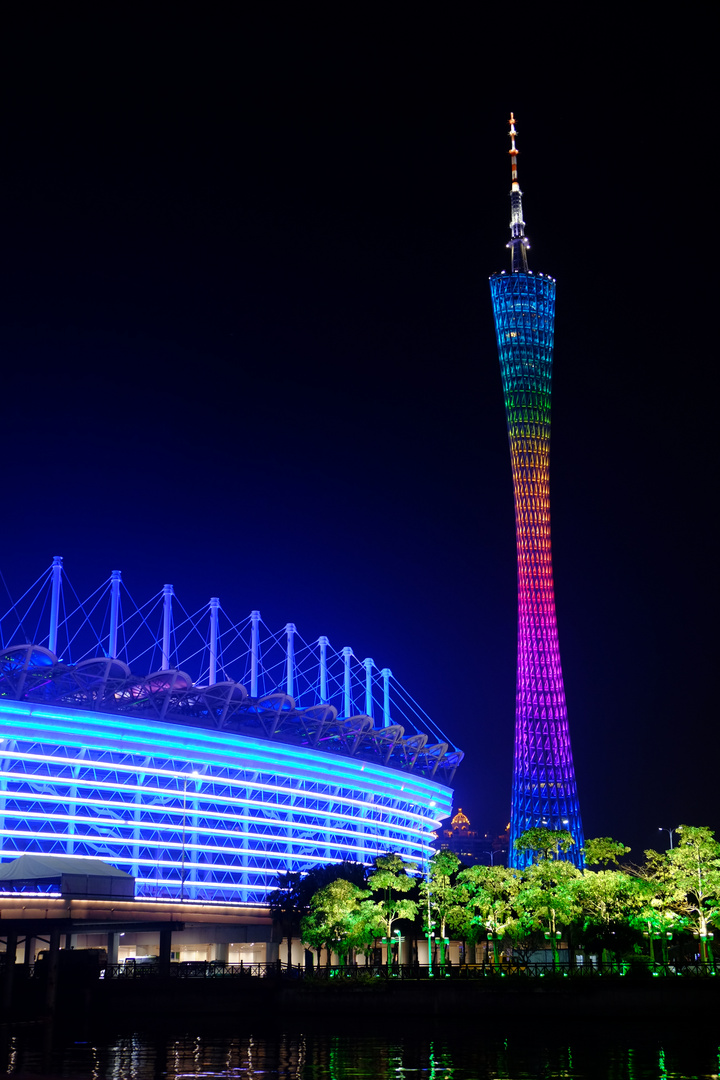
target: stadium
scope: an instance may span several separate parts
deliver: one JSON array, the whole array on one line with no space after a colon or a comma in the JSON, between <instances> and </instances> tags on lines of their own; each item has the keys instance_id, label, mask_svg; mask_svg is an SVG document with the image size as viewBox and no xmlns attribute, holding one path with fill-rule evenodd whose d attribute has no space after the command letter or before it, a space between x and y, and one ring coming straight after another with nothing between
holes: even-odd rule
<instances>
[{"instance_id":1,"label":"stadium","mask_svg":"<svg viewBox=\"0 0 720 1080\"><path fill-rule=\"evenodd\" d=\"M369 865L377 854L394 850L424 873L436 831L451 811L453 775L463 757L386 668L378 669L371 658L357 659L348 645L337 652L325 636L308 645L292 623L273 633L255 610L239 623L227 616L216 597L202 610L188 615L169 584L143 605L134 603L118 570L85 600L76 595L57 556L49 569L5 612L0 623L0 855L3 864L26 854L103 862L133 877L135 901L121 905L126 921L135 910L172 912L172 917L218 926L229 906L267 938L267 900L282 874L348 858ZM22 885L24 897L61 898L56 881L41 877Z\"/></svg>"}]
</instances>

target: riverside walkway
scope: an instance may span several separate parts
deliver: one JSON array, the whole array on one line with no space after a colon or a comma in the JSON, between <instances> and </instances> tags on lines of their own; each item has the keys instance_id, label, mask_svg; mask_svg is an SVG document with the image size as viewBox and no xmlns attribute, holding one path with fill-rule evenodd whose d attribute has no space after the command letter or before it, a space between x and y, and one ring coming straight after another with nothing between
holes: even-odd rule
<instances>
[{"instance_id":1,"label":"riverside walkway","mask_svg":"<svg viewBox=\"0 0 720 1080\"><path fill-rule=\"evenodd\" d=\"M572 965L568 963L504 961L499 964L425 965L341 965L307 967L278 961L273 963L230 964L215 962L198 962L172 963L165 975L170 978L211 980L272 979L311 981L368 982L375 980L426 981L433 978L458 980L566 978L575 979L593 979L612 977L712 978L716 976L715 961L706 963L694 960L668 963L638 957L612 963L586 963ZM128 981L154 979L161 975L160 965L156 963L126 964L108 965L101 975L103 979Z\"/></svg>"},{"instance_id":2,"label":"riverside walkway","mask_svg":"<svg viewBox=\"0 0 720 1080\"><path fill-rule=\"evenodd\" d=\"M450 965L433 967L411 965L306 969L278 964L220 965L191 962L174 964L164 970L157 964L113 965L90 979L59 972L54 996L47 995L48 985L39 972L31 971L15 980L13 999L0 1013L0 1020L37 1020L58 1018L64 1022L102 1022L110 1017L134 1024L181 1018L255 1018L264 1022L295 1019L302 1024L320 1016L333 1018L333 1023L387 1023L429 1021L472 1023L485 1031L509 1017L535 1022L550 1021L594 1022L601 1018L614 1022L692 1019L705 1018L714 1023L720 1012L720 982L710 964L691 963L684 965L642 964L566 967L549 963L490 966Z\"/></svg>"}]
</instances>

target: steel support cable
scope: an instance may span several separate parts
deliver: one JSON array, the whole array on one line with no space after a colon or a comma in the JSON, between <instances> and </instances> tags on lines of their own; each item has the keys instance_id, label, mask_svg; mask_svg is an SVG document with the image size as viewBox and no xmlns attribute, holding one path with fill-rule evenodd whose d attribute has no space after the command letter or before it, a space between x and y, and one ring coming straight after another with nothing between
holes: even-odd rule
<instances>
[{"instance_id":1,"label":"steel support cable","mask_svg":"<svg viewBox=\"0 0 720 1080\"><path fill-rule=\"evenodd\" d=\"M210 671L210 660L212 648L209 614L210 610L209 605L205 605L197 611L197 616L204 615L207 620L207 629L204 633L197 628L199 635L203 642L202 646L187 659L191 660L200 655L198 677L195 681L195 686L204 688L209 685ZM221 650L220 646L221 634L219 622L220 609L218 604L217 613L217 635L215 644L216 682L225 680L217 680L217 670L222 671L222 665L219 659Z\"/></svg>"},{"instance_id":2,"label":"steel support cable","mask_svg":"<svg viewBox=\"0 0 720 1080\"><path fill-rule=\"evenodd\" d=\"M197 656L202 656L205 650L209 648L209 642L198 625L194 620L200 615L207 613L207 608L202 608L192 615L188 614L178 600L178 605L187 618L178 624L173 619L173 628L176 638L176 654L179 655L183 647L190 638L194 631L203 643L195 651L185 656L182 661L183 669L187 668ZM178 635L188 624L190 628L185 636L177 640ZM202 675L201 671L198 682Z\"/></svg>"},{"instance_id":3,"label":"steel support cable","mask_svg":"<svg viewBox=\"0 0 720 1080\"><path fill-rule=\"evenodd\" d=\"M160 608L160 629L159 634L154 634L152 646L145 652L150 651L150 672L163 668L163 638L164 606L165 598L163 595L163 607ZM171 669L173 667L169 660L173 653L172 644L172 636L173 626L171 612L170 635L170 639L168 651L168 662ZM160 655L160 665L156 662L155 655L159 649Z\"/></svg>"},{"instance_id":4,"label":"steel support cable","mask_svg":"<svg viewBox=\"0 0 720 1080\"><path fill-rule=\"evenodd\" d=\"M429 716L395 677L393 675L392 683L400 692L404 696L407 707L410 708L418 719L422 719L430 728L433 733L437 738L458 750L448 738L442 730Z\"/></svg>"},{"instance_id":5,"label":"steel support cable","mask_svg":"<svg viewBox=\"0 0 720 1080\"><path fill-rule=\"evenodd\" d=\"M35 633L31 640L28 644L29 644L42 640L40 632L40 627L41 623L44 619L46 610L50 602L49 590L44 598L42 606L38 616L38 620Z\"/></svg>"},{"instance_id":6,"label":"steel support cable","mask_svg":"<svg viewBox=\"0 0 720 1080\"><path fill-rule=\"evenodd\" d=\"M118 627L118 634L122 629L125 634L125 627L137 615L140 620L138 627L132 633L129 638L125 635L125 646L128 666L133 667L144 655L157 647L157 641L143 610L149 607L148 617L155 608L150 606L163 601L163 593L159 592L139 608L126 588L127 594L134 606L134 610ZM153 644L144 649L133 658L129 658L129 646L144 626L151 638Z\"/></svg>"},{"instance_id":7,"label":"steel support cable","mask_svg":"<svg viewBox=\"0 0 720 1080\"><path fill-rule=\"evenodd\" d=\"M220 681L228 681L228 677L224 663L224 645L220 618L222 610L218 602L218 608L216 617L217 625L216 656L215 654L216 666L216 678Z\"/></svg>"},{"instance_id":8,"label":"steel support cable","mask_svg":"<svg viewBox=\"0 0 720 1080\"><path fill-rule=\"evenodd\" d=\"M221 666L224 674L228 680L228 670L237 664L239 666L244 660L247 669L247 662L250 652L250 647L243 637L243 630L250 630L251 618L247 617L241 623L235 624L221 605L218 610L218 615L224 615L228 623L227 629L218 633L218 657L231 649L238 638L242 643L245 651L226 661L224 659ZM243 685L247 680L247 670L244 670L240 681ZM229 643L225 641L230 638Z\"/></svg>"},{"instance_id":9,"label":"steel support cable","mask_svg":"<svg viewBox=\"0 0 720 1080\"><path fill-rule=\"evenodd\" d=\"M59 636L60 627L67 624L67 615L65 602L64 573L60 580L59 598L60 606L63 616L63 620L58 619L57 631ZM66 650L68 654L69 662L73 663L70 654L69 642L67 642L67 629L66 631ZM64 658L62 658L58 655L59 662L64 662ZM60 651L59 642L56 656Z\"/></svg>"},{"instance_id":10,"label":"steel support cable","mask_svg":"<svg viewBox=\"0 0 720 1080\"><path fill-rule=\"evenodd\" d=\"M8 587L4 576L0 568L0 578L4 587L11 605L9 611L15 611L15 605L12 599L12 596ZM5 640L2 617L0 617L0 646L5 647ZM21 623L20 628L24 634L24 629Z\"/></svg>"},{"instance_id":11,"label":"steel support cable","mask_svg":"<svg viewBox=\"0 0 720 1080\"><path fill-rule=\"evenodd\" d=\"M5 613L0 620L0 623L10 615L14 613L19 622L21 617L17 615L17 608L19 604L23 602L30 593L37 588L27 609L24 617L27 618L33 606L38 600L44 587L48 587L51 583L52 577L52 566L46 571L42 573L36 580Z\"/></svg>"},{"instance_id":12,"label":"steel support cable","mask_svg":"<svg viewBox=\"0 0 720 1080\"><path fill-rule=\"evenodd\" d=\"M92 616L97 609L105 595L103 591L109 583L109 579L96 589L84 602L80 600L77 593L67 575L63 573L63 586L66 581L77 602L77 606L58 626L58 632L61 627L65 627L68 652L86 625L90 628L95 639L96 646L102 651L102 640L95 629L91 621ZM70 638L69 624L79 611L83 613L83 621ZM88 649L80 655L80 659L97 654ZM85 606L89 604L96 596L95 602L89 613L85 610ZM63 590L63 607L64 605L64 588Z\"/></svg>"},{"instance_id":13,"label":"steel support cable","mask_svg":"<svg viewBox=\"0 0 720 1080\"><path fill-rule=\"evenodd\" d=\"M259 637L258 646L258 679L262 681L262 694L271 693L282 686L283 681L284 649L285 645L282 636L286 631L281 631L277 634L270 630L266 623L261 618L259 624L266 632L266 637ZM273 646L280 650L280 656L277 661L270 660L270 664L266 659L266 651L272 655ZM276 668L280 673L280 678L275 680L273 672Z\"/></svg>"},{"instance_id":14,"label":"steel support cable","mask_svg":"<svg viewBox=\"0 0 720 1080\"><path fill-rule=\"evenodd\" d=\"M244 664L244 668L240 682L244 685L249 682L250 675L249 670L249 665L251 653L251 643L242 635L251 631L252 617L248 616L240 623L234 623L222 606L219 610L224 614L229 624L228 629L224 632L223 637L227 637L232 634L230 644L223 647L228 650L234 645L235 641L239 639L244 647L244 651L237 654L224 662L225 671L236 665L239 667Z\"/></svg>"},{"instance_id":15,"label":"steel support cable","mask_svg":"<svg viewBox=\"0 0 720 1080\"><path fill-rule=\"evenodd\" d=\"M369 693L374 712L382 709L381 677L375 664L368 669L350 649L346 670L346 659L328 643L325 696L328 702L342 699L346 691L345 676L349 676L352 698L358 702ZM124 644L116 653L125 655L129 666L160 647L160 636L152 631L149 621L163 594L159 593L139 607L125 587L132 609L128 615L126 604L117 623ZM287 628L272 632L264 621L260 620L263 632L258 642L258 667L262 685L258 689L262 696L281 687L286 678L287 656ZM296 705L300 696L311 695L314 700L319 697L320 662L315 643L311 645L295 630L293 661ZM252 623L252 616L237 624L228 619L225 610L221 609L229 624L220 630L217 641L221 670L226 677L235 662L247 668L250 659L247 635ZM202 643L188 658L194 661L208 649L207 629L201 621L206 612L205 605L190 615L177 600L183 618L178 622L173 621L172 640L175 655L190 642L194 631ZM404 721L414 728L432 732L435 737L449 743L443 732L397 680L393 679L395 708ZM68 646L74 648L80 631L70 634L69 627L79 613L89 625L102 653L102 636L95 631L93 621L100 606L102 586L81 603L73 586L69 583L78 605L68 614L63 593L63 628L68 634ZM129 657L130 649L143 631L149 635L150 643L133 658ZM23 596L32 596L29 608L39 599L36 582ZM235 661L227 661L228 654L236 651L238 643L243 646ZM47 574L40 580L42 589L47 585ZM247 682L247 674L244 670L241 685ZM45 594L43 613L48 602ZM13 615L20 621L16 609Z\"/></svg>"}]
</instances>

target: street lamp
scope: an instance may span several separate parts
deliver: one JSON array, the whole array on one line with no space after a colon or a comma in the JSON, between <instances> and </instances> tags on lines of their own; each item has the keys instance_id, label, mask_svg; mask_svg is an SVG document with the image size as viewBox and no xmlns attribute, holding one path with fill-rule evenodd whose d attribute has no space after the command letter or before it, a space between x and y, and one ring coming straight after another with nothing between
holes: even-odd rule
<instances>
[{"instance_id":1,"label":"street lamp","mask_svg":"<svg viewBox=\"0 0 720 1080\"><path fill-rule=\"evenodd\" d=\"M486 852L490 858L490 864L494 867L494 857L498 854L506 853L506 849L500 849L494 850L492 849Z\"/></svg>"},{"instance_id":2,"label":"street lamp","mask_svg":"<svg viewBox=\"0 0 720 1080\"><path fill-rule=\"evenodd\" d=\"M428 955L428 973L429 977L433 977L432 962L432 939L433 935L431 917L431 880L428 853L424 846L424 853L425 869L427 892L427 920L426 931ZM435 800L430 800L428 804L428 812L437 805ZM432 832L429 822L427 826L430 833Z\"/></svg>"},{"instance_id":3,"label":"street lamp","mask_svg":"<svg viewBox=\"0 0 720 1080\"><path fill-rule=\"evenodd\" d=\"M677 829L673 829L665 827L658 827L658 831L664 831L668 832L669 836L669 847L671 851L673 848L673 841L672 837L676 830Z\"/></svg>"}]
</instances>

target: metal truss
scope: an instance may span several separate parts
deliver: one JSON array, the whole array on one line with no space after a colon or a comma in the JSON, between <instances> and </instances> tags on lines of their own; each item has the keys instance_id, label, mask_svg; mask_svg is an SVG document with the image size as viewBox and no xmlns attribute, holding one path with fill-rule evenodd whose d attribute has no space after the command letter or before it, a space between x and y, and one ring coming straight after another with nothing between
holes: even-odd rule
<instances>
[{"instance_id":1,"label":"metal truss","mask_svg":"<svg viewBox=\"0 0 720 1080\"><path fill-rule=\"evenodd\" d=\"M350 647L334 650L325 636L308 645L290 622L278 634L267 629L256 610L238 625L226 618L216 597L196 615L188 615L178 602L171 585L140 607L124 591L119 570L83 602L79 600L67 579L59 556L47 572L0 620L0 699L50 704L182 723L281 741L368 761L450 783L463 756L386 668L378 669L371 657L358 661ZM160 663L149 675L137 675L139 664Z\"/></svg>"},{"instance_id":2,"label":"metal truss","mask_svg":"<svg viewBox=\"0 0 720 1080\"><path fill-rule=\"evenodd\" d=\"M137 896L212 902L243 901L265 903L281 872L309 869L315 864L350 859L368 863L378 854L395 850L422 869L432 851L433 832L451 811L452 791L441 784L373 762L264 738L255 738L230 729L142 718L129 712L104 714L86 709L6 700L0 702L0 858L7 859L28 851L104 859L136 876ZM124 685L120 668L110 667L107 683L93 683L97 689L116 678L115 688Z\"/></svg>"},{"instance_id":3,"label":"metal truss","mask_svg":"<svg viewBox=\"0 0 720 1080\"><path fill-rule=\"evenodd\" d=\"M514 841L527 829L540 826L571 831L576 844L565 857L581 867L584 840L573 765L557 633L551 550L549 476L551 383L556 281L549 277L525 272L493 275L490 282L504 394L514 486L518 566L518 649L515 742L509 864L521 868L531 857L514 851Z\"/></svg>"},{"instance_id":4,"label":"metal truss","mask_svg":"<svg viewBox=\"0 0 720 1080\"><path fill-rule=\"evenodd\" d=\"M444 743L429 743L427 733L406 734L401 724L376 727L371 716L361 715L340 718L335 707L325 702L299 709L291 696L282 692L251 699L244 686L230 681L197 688L186 673L176 670L160 671L139 679L120 661L107 658L91 658L71 667L60 663L45 647L26 645L12 647L0 652L0 699L68 706L186 724L286 742L374 762L431 778L439 772L449 784L463 754Z\"/></svg>"}]
</instances>

